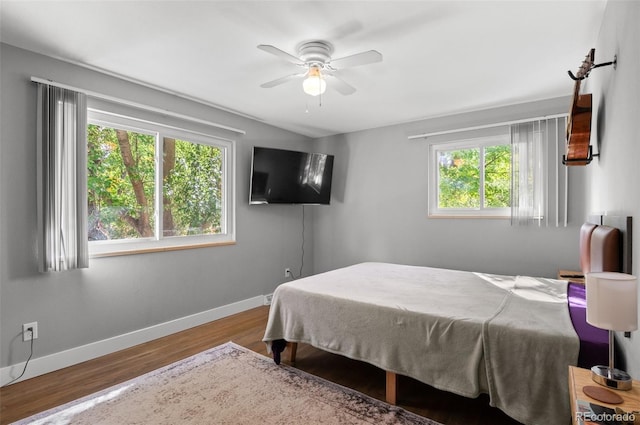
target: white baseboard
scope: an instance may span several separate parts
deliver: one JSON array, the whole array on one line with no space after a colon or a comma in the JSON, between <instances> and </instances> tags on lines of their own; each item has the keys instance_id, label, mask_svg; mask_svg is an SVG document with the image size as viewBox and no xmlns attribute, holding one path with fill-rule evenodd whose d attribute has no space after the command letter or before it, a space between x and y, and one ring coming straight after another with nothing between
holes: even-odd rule
<instances>
[{"instance_id":1,"label":"white baseboard","mask_svg":"<svg viewBox=\"0 0 640 425\"><path fill-rule=\"evenodd\" d=\"M264 305L264 296L255 297L202 312L121 335L31 360L24 375L17 382L31 378L70 366L127 348L175 333L260 306ZM19 376L25 366L24 362L0 369L0 384L4 385Z\"/></svg>"}]
</instances>

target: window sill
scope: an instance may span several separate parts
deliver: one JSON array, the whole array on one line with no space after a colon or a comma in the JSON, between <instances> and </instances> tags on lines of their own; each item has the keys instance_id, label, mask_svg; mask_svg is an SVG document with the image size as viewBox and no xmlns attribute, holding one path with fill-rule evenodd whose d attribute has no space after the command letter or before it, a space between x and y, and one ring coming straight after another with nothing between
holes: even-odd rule
<instances>
[{"instance_id":1,"label":"window sill","mask_svg":"<svg viewBox=\"0 0 640 425\"><path fill-rule=\"evenodd\" d=\"M501 215L474 215L470 214L466 215L448 214L429 214L427 218L440 219L501 219L508 220L512 217Z\"/></svg>"},{"instance_id":2,"label":"window sill","mask_svg":"<svg viewBox=\"0 0 640 425\"><path fill-rule=\"evenodd\" d=\"M105 250L98 252L90 252L90 258L99 258L120 256L162 252L212 247L219 246L226 246L235 245L237 241L233 240L231 241L222 241L186 244L182 245L172 245L149 247L138 247L118 248L111 250Z\"/></svg>"}]
</instances>

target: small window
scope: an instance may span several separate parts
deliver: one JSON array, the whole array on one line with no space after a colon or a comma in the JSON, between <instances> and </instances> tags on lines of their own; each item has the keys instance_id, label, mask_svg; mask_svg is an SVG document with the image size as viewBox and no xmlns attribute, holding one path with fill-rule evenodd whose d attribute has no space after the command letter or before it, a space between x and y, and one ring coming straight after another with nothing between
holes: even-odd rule
<instances>
[{"instance_id":1,"label":"small window","mask_svg":"<svg viewBox=\"0 0 640 425\"><path fill-rule=\"evenodd\" d=\"M429 178L429 216L457 216L506 217L510 216L511 196L511 148L508 135L478 138L430 145L429 160L431 171Z\"/></svg>"},{"instance_id":2,"label":"small window","mask_svg":"<svg viewBox=\"0 0 640 425\"><path fill-rule=\"evenodd\" d=\"M185 248L185 246L234 242L233 223L233 143L202 134L94 111L90 112L88 130L88 205L90 253L95 255Z\"/></svg>"}]
</instances>

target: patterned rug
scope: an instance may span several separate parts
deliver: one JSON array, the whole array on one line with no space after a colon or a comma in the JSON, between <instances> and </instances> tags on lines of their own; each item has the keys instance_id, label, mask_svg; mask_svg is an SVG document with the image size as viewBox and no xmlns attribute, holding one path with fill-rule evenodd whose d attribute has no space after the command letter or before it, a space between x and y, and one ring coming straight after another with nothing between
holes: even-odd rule
<instances>
[{"instance_id":1,"label":"patterned rug","mask_svg":"<svg viewBox=\"0 0 640 425\"><path fill-rule=\"evenodd\" d=\"M285 365L278 366L269 358L230 342L102 391L20 421L15 424L119 424L198 424L265 424L408 424L439 425L438 423L391 405Z\"/></svg>"}]
</instances>

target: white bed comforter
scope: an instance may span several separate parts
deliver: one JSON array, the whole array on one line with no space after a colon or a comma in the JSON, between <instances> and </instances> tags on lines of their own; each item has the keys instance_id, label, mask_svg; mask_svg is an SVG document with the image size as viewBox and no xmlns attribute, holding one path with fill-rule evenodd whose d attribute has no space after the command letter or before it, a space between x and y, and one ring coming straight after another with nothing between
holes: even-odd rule
<instances>
[{"instance_id":1,"label":"white bed comforter","mask_svg":"<svg viewBox=\"0 0 640 425\"><path fill-rule=\"evenodd\" d=\"M566 303L566 282L547 279L484 275L461 271L380 263L363 263L280 285L274 293L264 340L270 348L270 342L279 339L310 344L318 348L372 364L384 370L412 377L437 388L469 397L475 397L484 392L489 394L491 403L515 419L526 424L566 424L571 420L567 385L568 364L577 364L579 340L572 326Z\"/></svg>"}]
</instances>

